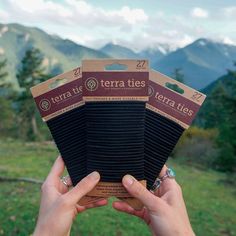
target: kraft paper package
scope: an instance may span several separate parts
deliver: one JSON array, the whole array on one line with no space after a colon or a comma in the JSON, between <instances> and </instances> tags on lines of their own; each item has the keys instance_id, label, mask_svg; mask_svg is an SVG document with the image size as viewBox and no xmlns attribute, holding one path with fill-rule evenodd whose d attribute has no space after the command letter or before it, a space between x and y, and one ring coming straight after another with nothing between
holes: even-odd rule
<instances>
[{"instance_id":1,"label":"kraft paper package","mask_svg":"<svg viewBox=\"0 0 236 236\"><path fill-rule=\"evenodd\" d=\"M132 198L123 186L121 182L122 178L125 174L131 174L144 185L146 185L144 173L144 140L145 118L145 105L148 98L148 82L149 72L148 61L144 60L84 60L82 64L83 72L82 71L87 128L87 167L90 172L96 170L101 174L101 180L98 184L87 196L92 196L109 197L113 196L127 200L130 205L137 209L141 209L142 205L138 200ZM111 67L116 69L109 69Z\"/></svg>"},{"instance_id":2,"label":"kraft paper package","mask_svg":"<svg viewBox=\"0 0 236 236\"><path fill-rule=\"evenodd\" d=\"M140 209L144 206L126 191L121 182L124 175L131 174L142 184L150 190L164 165L184 131L189 127L206 97L205 95L185 85L149 68L147 60L84 60L82 66L83 70L79 67L57 76L31 88L32 94L41 116L48 126L53 138L64 161L74 186L84 177L93 171L99 171L101 179L97 186L80 201L79 205L87 205L103 198L108 198L114 196L126 202L136 209Z\"/></svg>"},{"instance_id":3,"label":"kraft paper package","mask_svg":"<svg viewBox=\"0 0 236 236\"><path fill-rule=\"evenodd\" d=\"M191 124L206 97L205 95L191 88L156 71L151 70L149 74L149 100L146 105L145 130L145 177L147 181L147 188L151 189L162 168L170 155L182 134Z\"/></svg>"},{"instance_id":4,"label":"kraft paper package","mask_svg":"<svg viewBox=\"0 0 236 236\"><path fill-rule=\"evenodd\" d=\"M87 175L86 156L86 133L85 110L82 91L82 77L81 68L79 67L73 70L57 76L31 88L31 91L38 109L43 119L47 124L54 140L63 159L74 186L84 177ZM86 205L92 202L99 200L99 198L84 197L80 202L81 205Z\"/></svg>"},{"instance_id":5,"label":"kraft paper package","mask_svg":"<svg viewBox=\"0 0 236 236\"><path fill-rule=\"evenodd\" d=\"M100 67L100 72L94 65L94 61L92 61L95 72L91 80L91 76L86 77L91 71L85 71L85 78L81 79L81 68L77 68L73 70L57 76L30 89L43 119L47 124L66 165L69 174L74 185L85 176L94 170L100 171L102 180L95 189L79 202L83 206L97 201L102 198L111 196L122 197L126 197L134 208L138 209L143 206L129 195L121 183L123 175L130 173L140 180L141 183L145 185L144 172L144 129L145 103L148 99L148 61L119 60L118 64L127 66L127 70L121 71L104 71L104 67ZM95 63L95 65L101 64L105 65L114 64L118 61L100 61ZM83 66L86 70L86 63L92 63L86 60ZM98 94L100 85L102 89L102 93ZM101 113L96 115L99 106ZM105 73L101 78L101 71ZM96 138L96 134L101 136ZM133 142L130 141L132 136ZM107 159L109 154L110 160Z\"/></svg>"}]
</instances>

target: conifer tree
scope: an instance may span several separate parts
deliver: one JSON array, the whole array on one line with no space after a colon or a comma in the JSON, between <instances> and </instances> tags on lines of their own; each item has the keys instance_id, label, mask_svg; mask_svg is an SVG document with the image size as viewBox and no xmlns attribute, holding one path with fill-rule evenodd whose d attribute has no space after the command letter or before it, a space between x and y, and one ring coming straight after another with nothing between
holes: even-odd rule
<instances>
[{"instance_id":1,"label":"conifer tree","mask_svg":"<svg viewBox=\"0 0 236 236\"><path fill-rule=\"evenodd\" d=\"M38 111L37 110L30 91L31 87L39 83L44 81L49 78L49 75L45 73L45 68L42 68L43 56L39 49L32 48L27 50L21 62L21 65L16 76L18 80L19 85L21 89L21 91L17 99L18 105L18 113L19 117L18 121L19 123L20 133L23 137L31 140L41 138L41 136L38 128L36 116Z\"/></svg>"}]
</instances>

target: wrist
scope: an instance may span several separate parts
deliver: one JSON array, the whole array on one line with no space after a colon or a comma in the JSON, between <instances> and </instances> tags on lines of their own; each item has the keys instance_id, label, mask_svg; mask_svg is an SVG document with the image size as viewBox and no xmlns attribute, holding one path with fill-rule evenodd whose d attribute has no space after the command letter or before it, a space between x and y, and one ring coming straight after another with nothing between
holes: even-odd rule
<instances>
[{"instance_id":1,"label":"wrist","mask_svg":"<svg viewBox=\"0 0 236 236\"><path fill-rule=\"evenodd\" d=\"M43 225L37 223L36 227L34 231L33 236L43 236L41 235L45 236L49 236L51 235L48 228L43 226Z\"/></svg>"}]
</instances>

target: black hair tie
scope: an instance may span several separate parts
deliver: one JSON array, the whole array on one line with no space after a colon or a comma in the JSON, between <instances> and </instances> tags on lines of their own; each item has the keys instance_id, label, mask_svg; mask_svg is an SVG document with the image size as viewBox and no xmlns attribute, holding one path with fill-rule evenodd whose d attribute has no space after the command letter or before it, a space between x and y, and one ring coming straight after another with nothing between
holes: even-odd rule
<instances>
[{"instance_id":1,"label":"black hair tie","mask_svg":"<svg viewBox=\"0 0 236 236\"><path fill-rule=\"evenodd\" d=\"M101 175L101 181L108 182L121 182L122 177L126 174L130 174L139 180L144 180L144 130L145 106L145 102L133 101L110 101L108 102L86 102L86 109L87 133L87 167L88 173L97 170Z\"/></svg>"},{"instance_id":2,"label":"black hair tie","mask_svg":"<svg viewBox=\"0 0 236 236\"><path fill-rule=\"evenodd\" d=\"M155 180L158 176L161 170L178 141L185 129L181 126L175 122L153 111L146 109L145 126L145 178L147 181L147 187L149 190L152 186Z\"/></svg>"},{"instance_id":3,"label":"black hair tie","mask_svg":"<svg viewBox=\"0 0 236 236\"><path fill-rule=\"evenodd\" d=\"M71 179L74 186L83 178L87 175L86 158L86 134L85 111L85 107L81 105L81 107L71 110L58 116L47 121L47 124L49 128L53 138L61 154L66 166Z\"/></svg>"}]
</instances>

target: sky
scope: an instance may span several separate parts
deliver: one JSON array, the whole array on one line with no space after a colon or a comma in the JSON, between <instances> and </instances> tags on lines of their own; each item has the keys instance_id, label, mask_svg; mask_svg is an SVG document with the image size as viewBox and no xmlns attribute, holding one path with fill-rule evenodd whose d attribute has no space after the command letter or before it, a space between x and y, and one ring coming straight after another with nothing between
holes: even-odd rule
<instances>
[{"instance_id":1,"label":"sky","mask_svg":"<svg viewBox=\"0 0 236 236\"><path fill-rule=\"evenodd\" d=\"M154 48L161 44L167 44L174 48L184 46L199 38L206 38L230 44L236 44L236 0L200 0L196 1L186 0L164 0L160 1L156 0L122 0L118 1L92 0L86 1L72 0L0 0L0 23L19 23L28 26L38 27L50 34L56 34L63 38L70 39L82 45L94 48L99 48L110 42L128 47L136 51L148 48Z\"/></svg>"}]
</instances>

